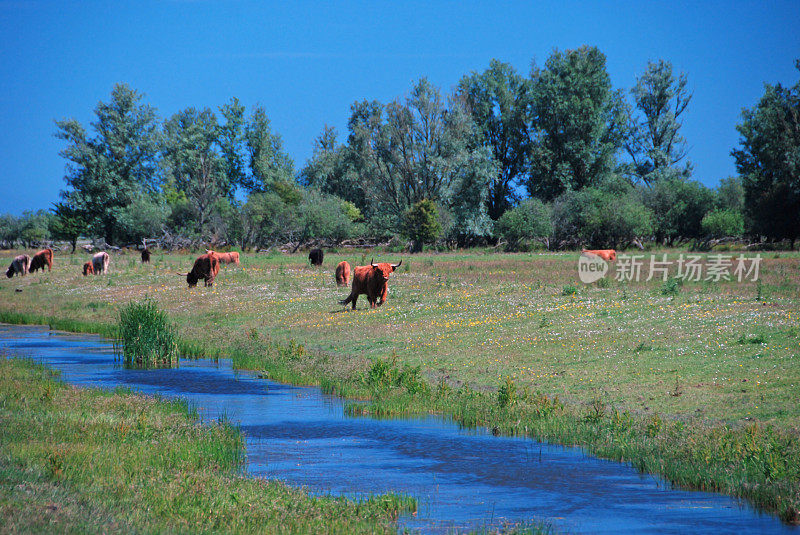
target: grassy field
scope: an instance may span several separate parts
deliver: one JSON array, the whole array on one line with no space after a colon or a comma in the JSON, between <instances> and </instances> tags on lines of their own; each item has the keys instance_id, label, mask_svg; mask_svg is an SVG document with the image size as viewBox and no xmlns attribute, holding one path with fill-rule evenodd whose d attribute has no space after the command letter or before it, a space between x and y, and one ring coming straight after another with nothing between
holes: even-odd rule
<instances>
[{"instance_id":1,"label":"grassy field","mask_svg":"<svg viewBox=\"0 0 800 535\"><path fill-rule=\"evenodd\" d=\"M123 391L80 390L58 381L52 372L27 360L0 360L0 533L106 533L110 532L141 533L357 533L396 532L395 519L399 510L416 507L413 500L392 494L373 497L357 503L342 498L324 497L312 498L300 489L292 489L280 483L244 477L238 473L243 461L243 440L237 429L225 423L201 425L196 414L183 403Z\"/></svg>"},{"instance_id":2,"label":"grassy field","mask_svg":"<svg viewBox=\"0 0 800 535\"><path fill-rule=\"evenodd\" d=\"M151 265L140 265L137 254L112 255L110 275L83 278L79 270L87 255L56 254L54 272L0 281L0 321L46 322L62 328L110 333L122 305L148 296L176 323L184 352L233 357L236 365L260 370L279 379L320 384L330 391L374 400L365 410L375 412L441 411L470 424L488 425L504 432L533 435L564 443L578 443L603 456L623 459L684 485L718 490L746 498L790 521L797 520L800 503L800 260L798 253L763 252L759 280L675 283L659 280L620 283L611 277L587 286L577 278L578 253L506 254L476 251L448 254L403 255L403 264L392 276L387 304L370 311L363 296L355 313L336 304L349 292L334 285L333 268L343 258L353 265L367 264L374 253L326 254L323 268L308 267L305 255L243 254L241 267L224 266L213 288L191 288L175 273L189 271L194 255L154 255ZM400 254L375 254L376 261L398 262ZM681 251L667 251L669 261L677 260Z\"/></svg>"}]
</instances>

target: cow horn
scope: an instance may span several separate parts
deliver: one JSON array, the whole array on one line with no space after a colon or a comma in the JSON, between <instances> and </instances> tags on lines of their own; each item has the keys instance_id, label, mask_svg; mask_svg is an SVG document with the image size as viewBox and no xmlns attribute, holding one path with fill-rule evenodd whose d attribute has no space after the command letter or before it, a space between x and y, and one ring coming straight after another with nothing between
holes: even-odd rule
<instances>
[{"instance_id":1,"label":"cow horn","mask_svg":"<svg viewBox=\"0 0 800 535\"><path fill-rule=\"evenodd\" d=\"M402 258L401 261L397 264L392 264L392 268L395 269L401 265L402 263Z\"/></svg>"},{"instance_id":2,"label":"cow horn","mask_svg":"<svg viewBox=\"0 0 800 535\"><path fill-rule=\"evenodd\" d=\"M191 272L188 272L184 273L176 273L176 275L181 276L186 276Z\"/></svg>"},{"instance_id":3,"label":"cow horn","mask_svg":"<svg viewBox=\"0 0 800 535\"><path fill-rule=\"evenodd\" d=\"M373 267L375 267L374 260L374 259L375 258L371 259L370 265Z\"/></svg>"}]
</instances>

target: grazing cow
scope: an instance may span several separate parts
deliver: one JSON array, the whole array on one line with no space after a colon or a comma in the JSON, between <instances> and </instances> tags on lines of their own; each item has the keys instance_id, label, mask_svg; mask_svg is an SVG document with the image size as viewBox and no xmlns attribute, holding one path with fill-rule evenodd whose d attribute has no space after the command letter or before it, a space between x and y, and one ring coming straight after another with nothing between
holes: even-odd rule
<instances>
[{"instance_id":1,"label":"grazing cow","mask_svg":"<svg viewBox=\"0 0 800 535\"><path fill-rule=\"evenodd\" d=\"M337 266L335 272L335 279L338 286L345 286L349 284L351 273L351 267L349 263L345 261L341 261Z\"/></svg>"},{"instance_id":2,"label":"grazing cow","mask_svg":"<svg viewBox=\"0 0 800 535\"><path fill-rule=\"evenodd\" d=\"M232 264L238 265L240 264L238 252L231 252L223 253L215 252L210 250L206 250L206 254L213 253L218 257L220 263L229 264L234 263Z\"/></svg>"},{"instance_id":3,"label":"grazing cow","mask_svg":"<svg viewBox=\"0 0 800 535\"><path fill-rule=\"evenodd\" d=\"M402 261L397 264L383 263L375 264L373 260L369 266L356 266L354 270L351 292L347 299L340 301L340 304L345 305L352 302L352 308L355 309L357 300L360 294L366 294L371 308L382 305L386 301L388 290L387 283L392 272L401 265Z\"/></svg>"},{"instance_id":4,"label":"grazing cow","mask_svg":"<svg viewBox=\"0 0 800 535\"><path fill-rule=\"evenodd\" d=\"M185 274L179 275L185 275L189 287L194 287L200 279L204 279L204 285L207 287L213 286L214 278L219 274L220 264L218 255L212 251L200 256L196 259L193 267L191 271Z\"/></svg>"},{"instance_id":5,"label":"grazing cow","mask_svg":"<svg viewBox=\"0 0 800 535\"><path fill-rule=\"evenodd\" d=\"M614 249L598 250L589 250L583 249L581 254L588 255L594 255L599 257L608 262L612 262L616 260L616 252Z\"/></svg>"},{"instance_id":6,"label":"grazing cow","mask_svg":"<svg viewBox=\"0 0 800 535\"><path fill-rule=\"evenodd\" d=\"M86 276L89 274L94 274L93 264L92 261L88 261L84 263L83 268L83 275Z\"/></svg>"},{"instance_id":7,"label":"grazing cow","mask_svg":"<svg viewBox=\"0 0 800 535\"><path fill-rule=\"evenodd\" d=\"M312 249L309 254L309 260L312 265L322 265L324 256L324 252L320 249Z\"/></svg>"},{"instance_id":8,"label":"grazing cow","mask_svg":"<svg viewBox=\"0 0 800 535\"><path fill-rule=\"evenodd\" d=\"M28 255L23 254L16 256L10 265L6 273L7 278L12 278L16 274L23 276L28 273L29 267L31 260Z\"/></svg>"},{"instance_id":9,"label":"grazing cow","mask_svg":"<svg viewBox=\"0 0 800 535\"><path fill-rule=\"evenodd\" d=\"M145 247L141 252L141 262L144 263L148 263L150 262L151 254L149 250Z\"/></svg>"},{"instance_id":10,"label":"grazing cow","mask_svg":"<svg viewBox=\"0 0 800 535\"><path fill-rule=\"evenodd\" d=\"M104 252L97 252L92 258L93 273L96 275L100 274L107 273L110 260L108 253Z\"/></svg>"},{"instance_id":11,"label":"grazing cow","mask_svg":"<svg viewBox=\"0 0 800 535\"><path fill-rule=\"evenodd\" d=\"M49 267L47 271L51 271L53 260L53 251L49 247L36 253L31 260L29 266L29 272L33 273L40 268L44 271L45 266Z\"/></svg>"}]
</instances>

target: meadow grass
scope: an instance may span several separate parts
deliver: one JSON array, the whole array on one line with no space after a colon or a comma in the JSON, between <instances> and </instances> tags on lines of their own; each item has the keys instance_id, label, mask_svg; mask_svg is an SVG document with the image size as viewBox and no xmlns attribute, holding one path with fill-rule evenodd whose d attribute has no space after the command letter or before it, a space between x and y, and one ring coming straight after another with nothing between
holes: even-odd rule
<instances>
[{"instance_id":1,"label":"meadow grass","mask_svg":"<svg viewBox=\"0 0 800 535\"><path fill-rule=\"evenodd\" d=\"M375 414L444 413L467 425L484 425L502 432L539 437L555 442L583 445L598 455L624 460L676 483L742 496L789 521L796 520L800 503L800 476L788 467L799 467L800 375L800 254L764 254L759 280L674 282L674 266L667 279L623 283L610 278L586 286L577 279L578 253L504 254L474 250L465 252L405 256L404 264L391 276L388 302L382 308L346 311L336 303L349 292L334 285L333 268L341 259L360 266L371 260L397 262L401 255L376 252L326 253L326 266L310 267L304 255L242 254L242 267L224 266L213 288L189 288L174 272L189 269L194 255L154 255L151 265L123 263L111 287L100 277L84 279L78 272L81 258L58 256L53 273L0 282L0 319L54 324L67 317L80 330L95 325L103 335L120 307L147 296L166 311L178 330L181 351L192 356L231 357L236 367L252 369L277 380L322 386L327 392L372 401L356 410ZM680 251L667 251L662 253L676 261Z\"/></svg>"},{"instance_id":2,"label":"meadow grass","mask_svg":"<svg viewBox=\"0 0 800 535\"><path fill-rule=\"evenodd\" d=\"M243 460L243 440L239 430L223 422L201 424L196 413L181 401L134 394L126 390L106 391L70 387L57 380L55 372L27 360L0 359L0 531L10 533L34 533L49 532L82 533L132 532L147 533L395 533L398 512L416 510L416 502L406 496L388 493L356 501L337 497L310 497L304 490L291 488L279 482L245 477L240 473Z\"/></svg>"}]
</instances>

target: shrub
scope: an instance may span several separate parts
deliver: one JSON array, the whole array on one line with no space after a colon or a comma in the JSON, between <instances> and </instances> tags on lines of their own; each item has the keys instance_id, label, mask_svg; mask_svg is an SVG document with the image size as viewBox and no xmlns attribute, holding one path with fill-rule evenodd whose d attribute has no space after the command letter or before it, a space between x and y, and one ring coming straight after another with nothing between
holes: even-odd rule
<instances>
[{"instance_id":1,"label":"shrub","mask_svg":"<svg viewBox=\"0 0 800 535\"><path fill-rule=\"evenodd\" d=\"M517 250L528 241L537 240L544 240L547 245L553 230L548 207L538 199L526 199L516 207L505 212L498 220L496 224L496 231L498 235L507 241L509 250Z\"/></svg>"},{"instance_id":2,"label":"shrub","mask_svg":"<svg viewBox=\"0 0 800 535\"><path fill-rule=\"evenodd\" d=\"M404 215L404 232L413 242L413 251L418 252L422 250L423 244L435 242L441 233L442 229L438 219L438 211L434 201L423 199L412 206Z\"/></svg>"},{"instance_id":3,"label":"shrub","mask_svg":"<svg viewBox=\"0 0 800 535\"><path fill-rule=\"evenodd\" d=\"M729 209L715 209L704 216L701 222L701 226L704 234L711 238L721 238L730 236L735 237L741 236L744 232L744 219L742 213L738 211Z\"/></svg>"},{"instance_id":4,"label":"shrub","mask_svg":"<svg viewBox=\"0 0 800 535\"><path fill-rule=\"evenodd\" d=\"M169 321L165 313L159 310L152 300L146 298L139 303L131 302L120 310L118 326L121 349L124 364L128 366L149 368L175 365L178 361L178 350L177 337L174 327Z\"/></svg>"}]
</instances>

